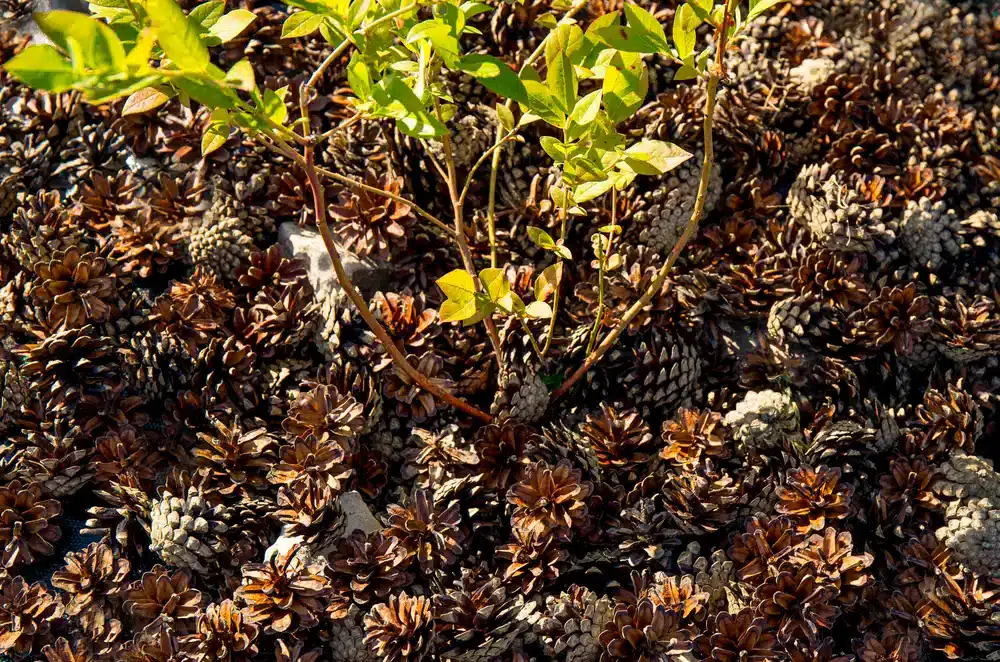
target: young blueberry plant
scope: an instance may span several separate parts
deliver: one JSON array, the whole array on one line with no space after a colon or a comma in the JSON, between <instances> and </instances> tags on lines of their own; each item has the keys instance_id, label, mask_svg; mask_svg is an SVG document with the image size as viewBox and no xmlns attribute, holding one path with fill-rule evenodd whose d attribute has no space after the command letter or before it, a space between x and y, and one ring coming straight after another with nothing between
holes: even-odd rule
<instances>
[{"instance_id":1,"label":"young blueberry plant","mask_svg":"<svg viewBox=\"0 0 1000 662\"><path fill-rule=\"evenodd\" d=\"M282 38L304 37L318 32L333 48L298 92L298 118L288 108L288 88L260 89L251 63L244 58L225 72L211 62L210 49L239 36L256 17L244 9L226 12L223 0L209 0L186 14L173 0L92 0L92 15L63 11L36 13L37 25L52 43L31 45L3 65L7 72L29 86L56 93L77 89L93 105L124 98L123 114L147 113L174 98L203 105L212 111L201 142L204 155L221 147L234 131L241 131L294 162L307 174L317 224L340 285L402 373L443 401L487 422L491 416L438 387L409 363L348 277L326 216L323 178L405 203L455 241L464 266L437 281L447 298L440 311L442 320L485 324L499 362L502 348L493 318L505 314L521 321L541 359L547 353L557 317L564 261L573 257L564 244L569 219L585 217L581 204L625 188L638 176L661 176L692 156L672 144L648 139L632 143L615 128L641 106L649 88L644 56L664 54L680 64L676 79L705 77L708 91L705 112L705 155L698 198L690 222L648 290L596 347L589 348L585 362L553 395L561 395L612 346L624 328L658 288L698 226L712 165L711 119L727 46L735 42L749 21L782 0L751 0L745 20L737 0L714 6L711 0L690 0L676 12L670 41L657 19L633 3L597 19L584 29L572 18L586 3L571 5L559 21L545 14L549 34L516 72L496 56L462 53L462 36L479 32L468 21L491 7L472 0L287 0L297 10L284 23ZM526 229L534 243L557 256L554 264L540 272L534 284L534 301L525 305L496 264L495 188L502 147L533 121L553 126L558 137L546 136L539 141L560 174L549 192L561 218L558 239L538 228ZM314 154L321 141L362 118L392 121L400 132L417 140L440 141L442 158L434 164L447 183L452 211L451 224L397 195L315 165ZM496 110L499 125L494 143L460 181L446 123L458 111L443 80L446 72L466 72L500 97ZM350 51L347 75L356 115L331 131L318 135L312 129L307 108L325 71ZM491 267L477 270L467 242L464 205L477 169L491 161L488 214ZM614 266L613 242L620 229L613 221L598 230L594 246L601 273ZM545 345L540 347L526 323L531 318L550 319ZM705 22L714 28L714 43L695 53L696 29ZM584 81L590 93L579 94Z\"/></svg>"}]
</instances>

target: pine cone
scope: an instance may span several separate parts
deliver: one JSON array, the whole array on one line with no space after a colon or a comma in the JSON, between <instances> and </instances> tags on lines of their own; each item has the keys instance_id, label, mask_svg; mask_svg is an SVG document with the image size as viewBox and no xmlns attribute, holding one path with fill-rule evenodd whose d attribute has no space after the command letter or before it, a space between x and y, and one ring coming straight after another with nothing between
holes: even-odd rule
<instances>
[{"instance_id":1,"label":"pine cone","mask_svg":"<svg viewBox=\"0 0 1000 662\"><path fill-rule=\"evenodd\" d=\"M724 422L733 432L733 436L737 442L737 453L744 456L767 455L787 449L801 439L798 409L789 396L775 391L751 391L737 404L735 409L726 415Z\"/></svg>"},{"instance_id":2,"label":"pine cone","mask_svg":"<svg viewBox=\"0 0 1000 662\"><path fill-rule=\"evenodd\" d=\"M334 492L324 484L302 482L288 486L283 486L279 489L277 501L278 509L272 515L283 524L282 536L302 537L303 544L308 545L313 553L325 554L334 546L337 540L343 536L346 530L346 517Z\"/></svg>"},{"instance_id":3,"label":"pine cone","mask_svg":"<svg viewBox=\"0 0 1000 662\"><path fill-rule=\"evenodd\" d=\"M854 607L865 588L873 583L873 578L867 570L873 563L874 557L867 553L853 555L853 545L851 533L846 531L838 533L833 527L828 527L823 533L810 536L790 557L790 563L798 565L811 564L814 568L817 582L822 585L833 586L837 591L836 602L846 608Z\"/></svg>"},{"instance_id":4,"label":"pine cone","mask_svg":"<svg viewBox=\"0 0 1000 662\"><path fill-rule=\"evenodd\" d=\"M743 659L762 662L779 658L780 654L776 649L778 641L773 634L767 631L765 618L756 616L752 609L743 609L734 615L726 612L719 613L710 622L710 627L695 639L694 646L698 659L713 662L728 662L732 660Z\"/></svg>"},{"instance_id":5,"label":"pine cone","mask_svg":"<svg viewBox=\"0 0 1000 662\"><path fill-rule=\"evenodd\" d=\"M572 529L578 529L584 525L588 514L586 502L593 489L592 483L583 480L581 471L574 468L567 459L552 467L542 460L527 466L522 475L522 480L511 487L507 496L507 501L515 507L510 521L514 528L531 532L540 538L551 536L568 541L572 535Z\"/></svg>"},{"instance_id":6,"label":"pine cone","mask_svg":"<svg viewBox=\"0 0 1000 662\"><path fill-rule=\"evenodd\" d=\"M353 452L356 437L365 426L363 407L347 392L341 393L335 386L320 384L299 396L289 408L287 418L283 421L282 428L289 434L302 439L312 434L317 438L327 437L341 446L346 454Z\"/></svg>"},{"instance_id":7,"label":"pine cone","mask_svg":"<svg viewBox=\"0 0 1000 662\"><path fill-rule=\"evenodd\" d=\"M202 574L208 574L211 568L217 565L217 556L228 549L229 544L224 535L229 529L232 516L231 510L221 503L214 503L201 487L191 485L186 488L162 486L158 491L158 498L152 501L150 508L150 549L158 553L167 564L190 569ZM174 489L181 490L178 494L174 494Z\"/></svg>"},{"instance_id":8,"label":"pine cone","mask_svg":"<svg viewBox=\"0 0 1000 662\"><path fill-rule=\"evenodd\" d=\"M194 662L248 662L256 657L258 650L255 642L258 636L259 628L244 617L244 612L240 611L230 599L210 604L198 615L197 632L185 639L185 647Z\"/></svg>"},{"instance_id":9,"label":"pine cone","mask_svg":"<svg viewBox=\"0 0 1000 662\"><path fill-rule=\"evenodd\" d=\"M600 634L599 641L602 647L601 662L610 662L614 660L663 660L686 653L691 648L690 633L682 629L676 612L654 604L650 599L644 597L635 604L618 603L615 607L613 616Z\"/></svg>"},{"instance_id":10,"label":"pine cone","mask_svg":"<svg viewBox=\"0 0 1000 662\"><path fill-rule=\"evenodd\" d=\"M620 381L626 386L630 400L634 403L644 417L651 417L654 411L669 416L679 407L689 406L691 399L698 390L702 367L702 362L694 346L687 344L678 337L674 338L662 334L655 329L647 340L642 341L634 353L634 362Z\"/></svg>"},{"instance_id":11,"label":"pine cone","mask_svg":"<svg viewBox=\"0 0 1000 662\"><path fill-rule=\"evenodd\" d=\"M341 541L337 550L329 559L328 573L335 582L345 584L357 604L364 605L376 598L384 598L395 589L408 586L414 579L406 570L412 557L397 538L379 532L368 535L356 532Z\"/></svg>"},{"instance_id":12,"label":"pine cone","mask_svg":"<svg viewBox=\"0 0 1000 662\"><path fill-rule=\"evenodd\" d=\"M239 271L245 267L254 248L253 239L247 232L246 226L239 218L229 217L217 218L206 212L201 220L192 222L188 232L187 247L190 262L203 267L222 278L231 281L235 280Z\"/></svg>"},{"instance_id":13,"label":"pine cone","mask_svg":"<svg viewBox=\"0 0 1000 662\"><path fill-rule=\"evenodd\" d=\"M330 207L331 217L335 220L336 236L345 248L361 256L373 255L380 259L387 259L392 251L404 251L407 244L407 229L415 223L416 218L410 206L361 189L352 191L344 189L339 196L337 204ZM398 196L402 190L403 178L386 175L379 177L370 169L365 172L364 184L378 188Z\"/></svg>"},{"instance_id":14,"label":"pine cone","mask_svg":"<svg viewBox=\"0 0 1000 662\"><path fill-rule=\"evenodd\" d=\"M555 580L561 573L563 564L568 558L568 552L559 548L556 539L552 536L541 537L530 531L520 528L514 528L512 532L513 539L509 544L496 548L496 556L508 562L503 575L505 583L516 585L527 596L535 592L541 583Z\"/></svg>"},{"instance_id":15,"label":"pine cone","mask_svg":"<svg viewBox=\"0 0 1000 662\"><path fill-rule=\"evenodd\" d=\"M502 655L511 648L517 638L528 626L527 616L534 610L534 604L530 603L526 605L522 596L509 594L496 576L485 581L478 581L472 573L463 572L462 579L454 583L455 588L447 590L434 596L434 613L438 622L438 638L449 649L441 654L443 658L460 662L484 662Z\"/></svg>"},{"instance_id":16,"label":"pine cone","mask_svg":"<svg viewBox=\"0 0 1000 662\"><path fill-rule=\"evenodd\" d=\"M537 627L541 634L547 655L571 662L596 662L601 652L601 647L598 641L600 634L611 619L613 614L611 602L607 597L599 596L586 588L574 585L557 596L553 595L546 597L544 616Z\"/></svg>"},{"instance_id":17,"label":"pine cone","mask_svg":"<svg viewBox=\"0 0 1000 662\"><path fill-rule=\"evenodd\" d=\"M409 418L416 422L422 422L435 415L439 406L445 406L445 403L438 403L430 392L425 391L394 364L391 373L386 376L383 389L385 396L396 399L396 415L401 418ZM443 390L449 392L454 390L454 384L444 371L444 361L432 351L428 350L418 357L408 355L407 360L426 378Z\"/></svg>"},{"instance_id":18,"label":"pine cone","mask_svg":"<svg viewBox=\"0 0 1000 662\"><path fill-rule=\"evenodd\" d=\"M497 390L490 411L498 423L509 421L513 423L534 423L543 416L549 401L549 390L534 365L506 359L498 379Z\"/></svg>"},{"instance_id":19,"label":"pine cone","mask_svg":"<svg viewBox=\"0 0 1000 662\"><path fill-rule=\"evenodd\" d=\"M756 589L754 596L754 611L765 619L767 630L776 632L779 642L786 643L800 637L812 643L817 642L820 629L830 629L840 614L840 609L832 604L838 592L833 587L819 584L814 574L815 570L811 565L807 564L797 568L783 569L774 577L768 579Z\"/></svg>"},{"instance_id":20,"label":"pine cone","mask_svg":"<svg viewBox=\"0 0 1000 662\"><path fill-rule=\"evenodd\" d=\"M430 600L424 596L412 598L404 592L390 597L388 602L374 605L368 616L364 616L365 642L371 650L381 657L384 662L418 662L432 655L434 648L434 622Z\"/></svg>"},{"instance_id":21,"label":"pine cone","mask_svg":"<svg viewBox=\"0 0 1000 662\"><path fill-rule=\"evenodd\" d=\"M777 569L796 549L806 537L793 527L791 521L783 517L775 517L768 520L754 515L747 524L745 533L736 534L728 551L729 558L733 560L737 568L737 575L741 581L753 586L759 586L767 579L777 574Z\"/></svg>"},{"instance_id":22,"label":"pine cone","mask_svg":"<svg viewBox=\"0 0 1000 662\"><path fill-rule=\"evenodd\" d=\"M202 608L203 601L201 592L192 587L192 578L190 572L184 569L170 573L161 565L155 565L150 571L143 573L142 578L128 585L124 592L124 607L137 621L137 626L146 627L152 623L161 624L180 634L186 634L193 631Z\"/></svg>"},{"instance_id":23,"label":"pine cone","mask_svg":"<svg viewBox=\"0 0 1000 662\"><path fill-rule=\"evenodd\" d=\"M675 420L668 421L664 424L661 438L666 445L660 453L661 458L683 466L698 464L703 456L727 460L731 453L726 443L727 432L719 425L722 420L721 414L711 411L701 412L697 410L680 409Z\"/></svg>"},{"instance_id":24,"label":"pine cone","mask_svg":"<svg viewBox=\"0 0 1000 662\"><path fill-rule=\"evenodd\" d=\"M961 364L967 364L989 356L995 356L1000 350L1000 317L997 303L992 297L978 296L971 298L959 295L948 297L942 296L932 299L933 315L933 327L931 341L947 358Z\"/></svg>"},{"instance_id":25,"label":"pine cone","mask_svg":"<svg viewBox=\"0 0 1000 662\"><path fill-rule=\"evenodd\" d=\"M107 274L108 266L106 259L94 253L81 254L80 250L74 247L67 250L53 252L51 261L35 263L34 267L35 281L28 293L34 303L45 311L45 321L53 328L61 325L65 328L75 328L84 326L89 322L105 322L113 315L112 305L117 297L117 282L114 276Z\"/></svg>"},{"instance_id":26,"label":"pine cone","mask_svg":"<svg viewBox=\"0 0 1000 662\"><path fill-rule=\"evenodd\" d=\"M993 468L992 461L956 451L941 468L941 478L933 489L945 502L945 525L936 531L937 538L953 551L956 558L972 570L986 574L998 572L1000 562L992 548L992 542L998 533L995 513L1000 507L1000 475Z\"/></svg>"},{"instance_id":27,"label":"pine cone","mask_svg":"<svg viewBox=\"0 0 1000 662\"><path fill-rule=\"evenodd\" d=\"M36 559L35 555L50 556L55 550L53 544L62 538L62 534L59 528L50 521L62 513L62 506L58 500L42 500L43 489L39 484L25 484L16 479L5 486L0 486L0 512L4 513L0 526L0 541L3 545L2 561L5 568L15 568L19 566L32 564Z\"/></svg>"},{"instance_id":28,"label":"pine cone","mask_svg":"<svg viewBox=\"0 0 1000 662\"><path fill-rule=\"evenodd\" d=\"M304 438L296 438L292 443L280 446L278 462L274 464L267 476L269 481L274 484L293 486L302 484L328 487L336 495L344 489L343 482L351 475L351 468L347 464L348 458L342 445L337 440L325 435L320 437L310 436Z\"/></svg>"},{"instance_id":29,"label":"pine cone","mask_svg":"<svg viewBox=\"0 0 1000 662\"><path fill-rule=\"evenodd\" d=\"M923 459L917 458L910 460L903 458L896 458L890 465L889 472L879 477L879 489L875 503L878 517L886 528L898 537L904 537L903 528L913 520L918 526L929 518L931 512L940 508L941 504L933 492L932 487L937 477L937 471Z\"/></svg>"},{"instance_id":30,"label":"pine cone","mask_svg":"<svg viewBox=\"0 0 1000 662\"><path fill-rule=\"evenodd\" d=\"M926 457L931 460L940 455L948 455L958 450L969 453L974 452L976 443L982 435L984 423L983 415L979 405L962 387L949 384L946 394L934 389L926 389L923 401L916 409L916 422L914 426L917 436L916 443Z\"/></svg>"},{"instance_id":31,"label":"pine cone","mask_svg":"<svg viewBox=\"0 0 1000 662\"><path fill-rule=\"evenodd\" d=\"M203 392L209 405L224 405L231 402L246 409L253 408L256 354L247 346L234 337L229 337L224 340L213 338L198 354L194 361L196 371L192 379L192 387Z\"/></svg>"},{"instance_id":32,"label":"pine cone","mask_svg":"<svg viewBox=\"0 0 1000 662\"><path fill-rule=\"evenodd\" d=\"M600 466L612 472L623 472L627 475L642 467L654 464L656 456L653 452L653 436L646 424L635 409L619 411L605 403L601 403L601 415L588 415L586 423L581 426L581 430Z\"/></svg>"},{"instance_id":33,"label":"pine cone","mask_svg":"<svg viewBox=\"0 0 1000 662\"><path fill-rule=\"evenodd\" d=\"M5 575L0 580L0 652L21 656L26 656L43 647L51 638L50 632L53 624L63 616L63 605L39 583L28 585L22 577Z\"/></svg>"},{"instance_id":34,"label":"pine cone","mask_svg":"<svg viewBox=\"0 0 1000 662\"><path fill-rule=\"evenodd\" d=\"M222 494L231 494L237 490L259 490L267 487L266 473L275 461L274 448L278 442L264 427L246 431L237 419L230 427L219 419L212 416L211 421L216 430L211 433L197 433L200 444L191 451L195 463L211 483L218 485Z\"/></svg>"},{"instance_id":35,"label":"pine cone","mask_svg":"<svg viewBox=\"0 0 1000 662\"><path fill-rule=\"evenodd\" d=\"M297 546L280 553L267 564L252 563L244 566L242 584L235 595L247 605L246 615L249 622L260 625L267 633L285 633L316 626L325 609L327 596L330 591L329 581L321 574L321 567L306 565L296 553Z\"/></svg>"},{"instance_id":36,"label":"pine cone","mask_svg":"<svg viewBox=\"0 0 1000 662\"><path fill-rule=\"evenodd\" d=\"M436 507L432 493L426 489L415 489L406 508L396 504L389 505L384 534L398 539L402 547L417 559L423 572L428 575L455 563L463 552L462 543L465 537L460 528L461 519L458 502L446 507Z\"/></svg>"},{"instance_id":37,"label":"pine cone","mask_svg":"<svg viewBox=\"0 0 1000 662\"><path fill-rule=\"evenodd\" d=\"M906 355L912 352L915 344L929 331L932 323L929 313L930 303L926 296L917 294L916 285L912 282L904 288L895 288L884 287L863 310L856 311L847 319L851 329L852 340L868 350L876 350L890 343L897 355Z\"/></svg>"},{"instance_id":38,"label":"pine cone","mask_svg":"<svg viewBox=\"0 0 1000 662\"><path fill-rule=\"evenodd\" d=\"M653 252L664 254L672 248L679 238L691 217L700 184L703 152L699 150L694 152L692 157L665 176L656 188L642 196L639 209L634 216L635 223L641 227L639 241L649 247ZM705 201L704 213L708 214L713 210L721 198L723 187L722 178L717 169L713 169Z\"/></svg>"},{"instance_id":39,"label":"pine cone","mask_svg":"<svg viewBox=\"0 0 1000 662\"><path fill-rule=\"evenodd\" d=\"M32 272L36 264L50 260L55 252L68 250L80 246L85 232L71 216L68 209L62 206L60 194L56 191L40 190L25 197L24 202L14 212L10 228L0 239L0 243L23 269Z\"/></svg>"},{"instance_id":40,"label":"pine cone","mask_svg":"<svg viewBox=\"0 0 1000 662\"><path fill-rule=\"evenodd\" d=\"M94 472L87 470L92 466L90 460L91 450L81 442L82 433L79 427L75 426L67 430L65 425L58 422L51 431L34 431L27 434L28 447L18 463L18 476L27 483L35 483L41 485L46 494L56 498L60 498L73 495L83 488L94 476Z\"/></svg>"},{"instance_id":41,"label":"pine cone","mask_svg":"<svg viewBox=\"0 0 1000 662\"><path fill-rule=\"evenodd\" d=\"M943 200L934 201L924 197L917 201L909 201L904 211L900 227L901 240L909 255L911 266L937 272L957 258L962 249L962 227L961 220L954 210L949 209Z\"/></svg>"},{"instance_id":42,"label":"pine cone","mask_svg":"<svg viewBox=\"0 0 1000 662\"><path fill-rule=\"evenodd\" d=\"M853 511L852 499L854 488L852 484L841 482L841 469L819 466L816 470L806 466L788 472L786 485L778 488L779 501L776 508L779 513L790 517L796 525L799 532L804 533L825 530L827 522L847 518Z\"/></svg>"},{"instance_id":43,"label":"pine cone","mask_svg":"<svg viewBox=\"0 0 1000 662\"><path fill-rule=\"evenodd\" d=\"M102 543L92 543L79 552L71 552L66 555L66 566L52 575L52 586L67 593L66 615L77 618L84 631L97 642L112 643L122 630L122 623L114 618L116 602L123 590L130 568L129 560L122 558L117 558L111 547Z\"/></svg>"},{"instance_id":44,"label":"pine cone","mask_svg":"<svg viewBox=\"0 0 1000 662\"><path fill-rule=\"evenodd\" d=\"M526 450L539 442L540 436L534 429L526 425L507 422L499 425L491 424L478 429L472 445L481 459L482 471L488 485L499 493L505 494L512 483L518 480L520 472L528 462Z\"/></svg>"}]
</instances>

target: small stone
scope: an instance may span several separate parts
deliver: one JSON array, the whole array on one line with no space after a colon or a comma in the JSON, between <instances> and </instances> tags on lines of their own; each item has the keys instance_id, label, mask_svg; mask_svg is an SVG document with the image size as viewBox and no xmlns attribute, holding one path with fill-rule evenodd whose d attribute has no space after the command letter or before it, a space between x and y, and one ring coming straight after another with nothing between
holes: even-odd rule
<instances>
[{"instance_id":1,"label":"small stone","mask_svg":"<svg viewBox=\"0 0 1000 662\"><path fill-rule=\"evenodd\" d=\"M319 299L326 295L332 290L341 291L329 254L319 232L310 228L303 228L293 222L284 222L278 228L278 242L285 256L301 259L307 267L308 278ZM344 269L354 285L366 299L386 286L389 274L388 265L370 258L360 258L343 248L338 246Z\"/></svg>"}]
</instances>

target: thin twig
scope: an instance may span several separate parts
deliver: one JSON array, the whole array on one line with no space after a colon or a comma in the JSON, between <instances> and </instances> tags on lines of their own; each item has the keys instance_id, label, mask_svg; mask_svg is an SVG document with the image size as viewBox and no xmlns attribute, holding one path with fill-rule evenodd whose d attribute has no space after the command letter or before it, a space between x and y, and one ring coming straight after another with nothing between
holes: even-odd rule
<instances>
[{"instance_id":1,"label":"thin twig","mask_svg":"<svg viewBox=\"0 0 1000 662\"><path fill-rule=\"evenodd\" d=\"M589 354L583 364L554 391L550 402L566 394L614 345L621 334L661 288L667 277L687 243L693 236L703 215L714 157L713 140L713 119L719 81L724 74L722 59L725 52L726 30L734 0L730 0L717 34L719 40L717 62L708 79L703 125L704 139L704 155L699 186L692 214L682 234L675 244L667 260L643 294L625 313L614 329L612 329L593 352Z\"/></svg>"},{"instance_id":2,"label":"thin twig","mask_svg":"<svg viewBox=\"0 0 1000 662\"><path fill-rule=\"evenodd\" d=\"M484 290L476 269L465 235L463 217L463 203L459 196L456 172L451 141L449 132L442 135L442 143L447 171L447 180L449 193L453 208L455 240L459 248L465 269L472 278L477 290ZM501 342L495 326L491 317L487 315L483 320L485 325L495 353L495 359L499 368L503 368L503 361L501 351ZM435 110L439 120L441 119L440 109L435 99Z\"/></svg>"},{"instance_id":3,"label":"thin twig","mask_svg":"<svg viewBox=\"0 0 1000 662\"><path fill-rule=\"evenodd\" d=\"M611 229L607 245L601 244L601 253L598 257L599 275L598 307L587 347L587 355L591 354L595 345L603 318L605 305L605 276L608 257L612 251L615 236L616 220L616 189L612 186L611 195Z\"/></svg>"},{"instance_id":4,"label":"thin twig","mask_svg":"<svg viewBox=\"0 0 1000 662\"><path fill-rule=\"evenodd\" d=\"M362 113L356 113L356 114L345 120L336 126L317 136L316 141L321 142L327 140L338 132L351 127L363 118Z\"/></svg>"},{"instance_id":5,"label":"thin twig","mask_svg":"<svg viewBox=\"0 0 1000 662\"><path fill-rule=\"evenodd\" d=\"M464 204L467 196L471 188L475 174L485 161L489 157L516 134L517 129L515 128L509 131L499 142L497 142L481 155L472 167L467 175L460 197L460 201Z\"/></svg>"},{"instance_id":6,"label":"thin twig","mask_svg":"<svg viewBox=\"0 0 1000 662\"><path fill-rule=\"evenodd\" d=\"M442 389L432 382L418 370L410 364L386 330L374 316L364 299L354 286L343 266L339 252L326 219L324 193L313 159L313 146L307 146L302 164L306 172L312 192L317 226L332 262L338 281L365 321L389 354L395 366L421 388L443 401L487 423L493 420L491 416Z\"/></svg>"},{"instance_id":7,"label":"thin twig","mask_svg":"<svg viewBox=\"0 0 1000 662\"><path fill-rule=\"evenodd\" d=\"M438 218L415 203L402 197L379 188L370 186L356 179L316 166L317 173L334 180L387 198L409 206L419 215L423 217L448 236L454 238L454 230Z\"/></svg>"},{"instance_id":8,"label":"thin twig","mask_svg":"<svg viewBox=\"0 0 1000 662\"><path fill-rule=\"evenodd\" d=\"M553 298L552 313L542 351L543 360L547 355L551 345L554 334L555 326L559 308L561 288L564 270L563 266L564 260L560 255L557 259L557 264L561 266L558 270ZM560 245L564 244L567 232L568 218L568 211L566 207L564 198L564 203L561 208L560 231Z\"/></svg>"}]
</instances>

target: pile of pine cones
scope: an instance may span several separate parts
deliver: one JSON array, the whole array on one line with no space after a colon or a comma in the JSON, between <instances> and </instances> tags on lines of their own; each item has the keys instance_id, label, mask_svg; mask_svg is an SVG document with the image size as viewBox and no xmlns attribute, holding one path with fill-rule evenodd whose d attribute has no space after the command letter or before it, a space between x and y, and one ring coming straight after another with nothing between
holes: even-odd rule
<instances>
[{"instance_id":1,"label":"pile of pine cones","mask_svg":"<svg viewBox=\"0 0 1000 662\"><path fill-rule=\"evenodd\" d=\"M366 295L403 353L435 383L495 415L485 427L455 411L397 370L349 302L278 244L280 229L309 232L313 215L306 177L294 165L236 134L206 160L198 150L208 112L173 101L150 113L121 117L121 104L88 107L74 94L37 94L0 75L0 652L15 659L78 662L334 661L579 662L749 661L848 662L1000 659L1000 474L993 466L1000 383L1000 3L968 0L792 0L755 26L729 57L714 123L717 164L703 224L665 284L570 397L550 402L550 391L582 362L599 307L598 270L590 258L591 234L611 219L610 200L600 200L569 228L563 302L545 363L517 325L503 326L504 354L498 362L484 329L441 323L435 279L459 265L455 248L408 205L332 184L326 196L339 242L386 277ZM617 198L620 265L608 271L600 328L610 329L649 284L691 213L698 184L704 85L673 82L670 61L652 59L649 102L627 123L631 135L675 141L697 157L662 179L642 178ZM499 251L514 291L525 296L551 259L526 239L528 224L559 232L548 188L559 176L539 146L537 124L506 151L498 182ZM383 123L360 121L333 136L316 155L322 164L444 215L445 186L432 163L441 148L412 142ZM258 21L213 56L222 68L249 57L262 84L296 90L329 49L319 38L282 40L283 4L238 0ZM546 35L535 19L563 5L527 0L479 15L469 48L520 62ZM469 78L449 77L458 170L464 174L496 134L495 97ZM315 133L325 132L352 115L341 61L330 69L309 109ZM10 0L2 10L0 62L25 47L26 0ZM485 218L471 218L476 261L488 264ZM488 172L478 173L467 209L486 209ZM620 6L615 0L592 0L580 16L584 24ZM681 2L641 2L667 25ZM544 341L548 325L531 322Z\"/></svg>"}]
</instances>

